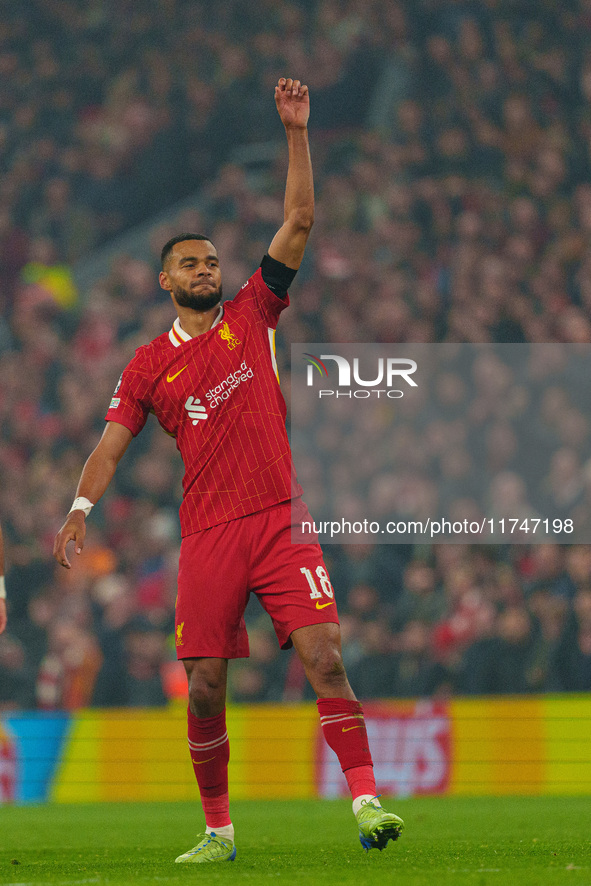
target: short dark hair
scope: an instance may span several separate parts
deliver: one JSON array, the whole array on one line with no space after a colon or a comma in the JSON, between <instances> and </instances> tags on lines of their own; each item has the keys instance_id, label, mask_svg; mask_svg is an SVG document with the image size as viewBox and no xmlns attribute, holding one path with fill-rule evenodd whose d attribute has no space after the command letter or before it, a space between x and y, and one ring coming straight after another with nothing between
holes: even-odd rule
<instances>
[{"instance_id":1,"label":"short dark hair","mask_svg":"<svg viewBox=\"0 0 591 886\"><path fill-rule=\"evenodd\" d=\"M177 243L189 240L198 240L211 242L210 238L204 235L191 233L182 233L171 238L166 242L161 251L161 264L163 269L165 262L173 248Z\"/></svg>"}]
</instances>

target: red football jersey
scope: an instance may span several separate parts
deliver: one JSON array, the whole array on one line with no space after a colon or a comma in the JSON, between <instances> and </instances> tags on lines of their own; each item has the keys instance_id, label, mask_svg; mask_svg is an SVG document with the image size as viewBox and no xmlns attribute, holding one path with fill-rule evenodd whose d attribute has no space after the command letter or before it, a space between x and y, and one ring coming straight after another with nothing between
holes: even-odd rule
<instances>
[{"instance_id":1,"label":"red football jersey","mask_svg":"<svg viewBox=\"0 0 591 886\"><path fill-rule=\"evenodd\" d=\"M192 338L182 329L177 318L171 330L139 349L123 372L105 419L121 423L137 436L152 410L165 431L174 436L184 464L183 499L180 510L182 536L264 509L302 493L295 478L285 423L286 407L279 385L274 345L275 329L281 312L289 303L288 297L279 298L265 285L259 268L233 300L224 302L211 330Z\"/></svg>"}]
</instances>

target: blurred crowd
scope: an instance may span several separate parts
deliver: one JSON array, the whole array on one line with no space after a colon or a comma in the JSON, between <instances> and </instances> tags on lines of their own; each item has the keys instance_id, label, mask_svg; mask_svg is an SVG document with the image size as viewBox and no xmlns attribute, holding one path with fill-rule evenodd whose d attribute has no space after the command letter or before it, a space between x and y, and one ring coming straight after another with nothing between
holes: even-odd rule
<instances>
[{"instance_id":1,"label":"blurred crowd","mask_svg":"<svg viewBox=\"0 0 591 886\"><path fill-rule=\"evenodd\" d=\"M281 74L294 74L310 86L312 110L310 125L317 198L316 223L278 333L278 363L287 396L290 342L591 343L591 57L588 51L591 11L589 0L514 2L510 0L264 0L207 5L193 0L88 0L31 0L29 6L5 0L0 30L0 512L6 542L9 625L0 639L0 707L74 708L83 705L163 704L178 684L172 637L177 558L181 465L172 441L151 423L129 449L108 495L92 512L85 551L66 572L51 560L53 538L71 504L84 460L96 444L113 388L135 348L169 328L175 312L157 282L159 247L180 228L210 235L221 257L225 295L231 297L257 266L281 220L287 156L273 101L273 85ZM325 552L339 601L349 674L360 696L591 690L591 548L548 543L533 546L399 545L332 546ZM232 667L231 697L236 701L298 699L308 692L296 659L279 651L256 605L248 608L252 657ZM78 292L75 274L99 248L168 207L171 214L148 235L145 256L119 253L107 274ZM178 214L173 204L195 190L195 209ZM582 415L579 456L587 452L590 428ZM307 465L303 477L311 504L315 499L313 471Z\"/></svg>"}]
</instances>

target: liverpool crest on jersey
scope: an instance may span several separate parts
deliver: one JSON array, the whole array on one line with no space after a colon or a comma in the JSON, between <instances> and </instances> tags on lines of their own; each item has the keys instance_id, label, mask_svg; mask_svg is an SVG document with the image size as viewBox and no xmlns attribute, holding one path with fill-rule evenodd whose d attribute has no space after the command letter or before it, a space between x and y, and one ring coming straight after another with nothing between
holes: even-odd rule
<instances>
[{"instance_id":1,"label":"liverpool crest on jersey","mask_svg":"<svg viewBox=\"0 0 591 886\"><path fill-rule=\"evenodd\" d=\"M237 338L230 330L227 322L225 321L220 325L219 334L222 340L226 341L229 349L232 350L241 343Z\"/></svg>"}]
</instances>

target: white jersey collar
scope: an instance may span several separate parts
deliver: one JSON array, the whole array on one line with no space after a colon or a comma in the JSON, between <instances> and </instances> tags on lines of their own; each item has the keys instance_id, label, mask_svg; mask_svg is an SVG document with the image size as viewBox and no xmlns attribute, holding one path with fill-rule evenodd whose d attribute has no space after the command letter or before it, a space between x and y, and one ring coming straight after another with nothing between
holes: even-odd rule
<instances>
[{"instance_id":1,"label":"white jersey collar","mask_svg":"<svg viewBox=\"0 0 591 886\"><path fill-rule=\"evenodd\" d=\"M183 330L180 324L180 318L177 317L173 324L173 326L169 332L169 338L171 342L175 347L179 347L184 343L192 339L192 336ZM220 306L211 328L215 327L220 322L223 315L223 305Z\"/></svg>"}]
</instances>

